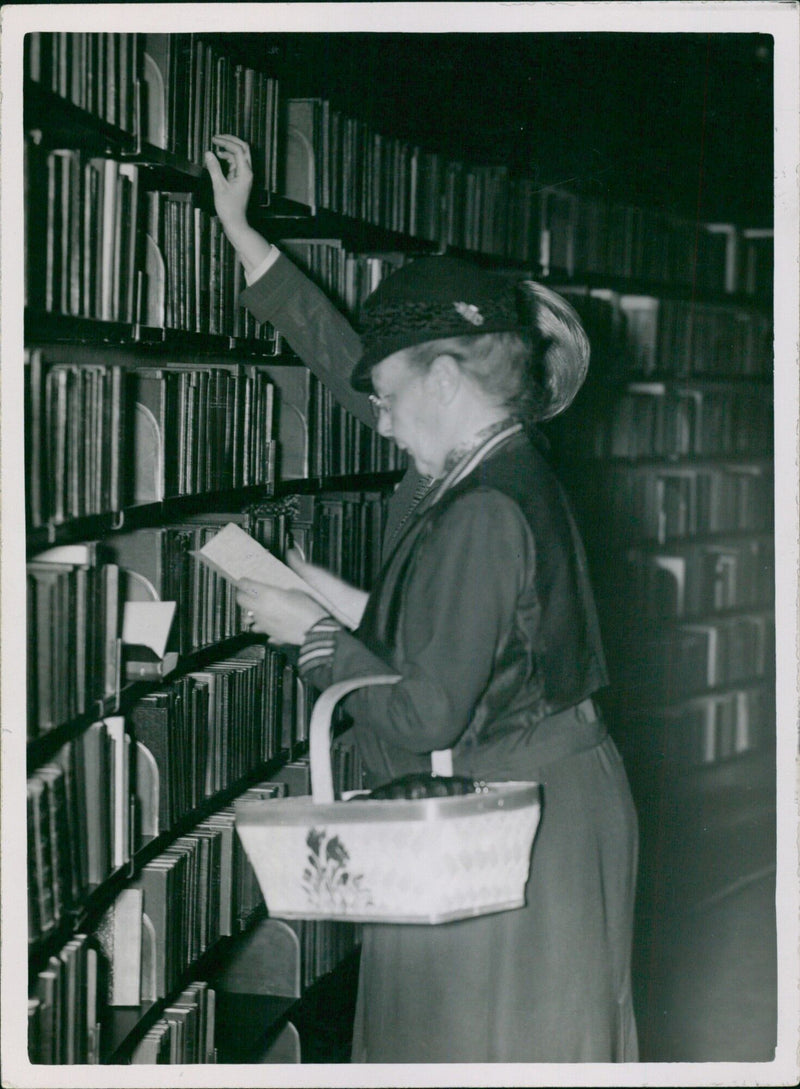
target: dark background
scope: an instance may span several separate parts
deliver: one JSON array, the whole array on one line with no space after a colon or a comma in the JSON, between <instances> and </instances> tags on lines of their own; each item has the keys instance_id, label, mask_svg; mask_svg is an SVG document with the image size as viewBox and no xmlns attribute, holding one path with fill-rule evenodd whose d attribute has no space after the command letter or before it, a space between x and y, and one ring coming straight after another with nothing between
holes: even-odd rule
<instances>
[{"instance_id":1,"label":"dark background","mask_svg":"<svg viewBox=\"0 0 800 1089\"><path fill-rule=\"evenodd\" d=\"M293 93L318 94L389 135L401 136L475 164L505 163L513 172L548 183L563 182L580 191L667 210L706 221L733 221L742 226L772 226L773 166L773 55L771 35L741 34L566 33L456 34L293 33L276 35L243 35L239 43L253 61L263 48L276 60Z\"/></svg>"}]
</instances>

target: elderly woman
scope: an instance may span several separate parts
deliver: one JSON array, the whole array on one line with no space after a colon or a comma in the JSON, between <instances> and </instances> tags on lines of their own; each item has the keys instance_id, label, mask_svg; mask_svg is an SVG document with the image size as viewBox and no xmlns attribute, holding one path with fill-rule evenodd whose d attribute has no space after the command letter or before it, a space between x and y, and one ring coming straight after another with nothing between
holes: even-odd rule
<instances>
[{"instance_id":1,"label":"elderly woman","mask_svg":"<svg viewBox=\"0 0 800 1089\"><path fill-rule=\"evenodd\" d=\"M352 676L394 672L402 679L393 686L360 690L346 702L370 784L377 785L409 772L430 770L431 752L450 749L455 774L490 780L538 780L543 786L543 815L533 850L525 908L432 927L378 924L365 927L352 1058L354 1062L569 1062L631 1061L637 1058L630 965L637 840L636 821L624 769L591 697L607 679L583 549L564 495L545 459L531 424L564 410L585 378L589 347L576 316L562 299L538 285L527 285L525 303L506 280L445 256L414 260L384 281L364 305L360 358L350 379L355 389L371 390L378 430L407 451L422 479L433 481L397 530L393 547L353 631L304 594L242 583L237 599L252 613L255 630L299 648L299 670L319 689ZM222 172L211 170L219 205L225 210ZM353 600L341 586L342 615L352 615ZM222 148L239 171L247 166L232 150ZM241 223L229 219L231 237L243 239Z\"/></svg>"}]
</instances>

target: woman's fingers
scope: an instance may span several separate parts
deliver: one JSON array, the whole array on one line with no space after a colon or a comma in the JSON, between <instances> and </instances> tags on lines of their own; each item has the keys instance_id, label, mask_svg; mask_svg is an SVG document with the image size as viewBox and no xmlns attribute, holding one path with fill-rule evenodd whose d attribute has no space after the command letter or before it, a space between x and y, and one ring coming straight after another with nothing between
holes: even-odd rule
<instances>
[{"instance_id":1,"label":"woman's fingers","mask_svg":"<svg viewBox=\"0 0 800 1089\"><path fill-rule=\"evenodd\" d=\"M212 145L219 149L218 153L228 157L232 156L238 160L240 159L249 166L251 161L251 154L249 145L244 141L239 138L229 134L220 134L212 137Z\"/></svg>"}]
</instances>

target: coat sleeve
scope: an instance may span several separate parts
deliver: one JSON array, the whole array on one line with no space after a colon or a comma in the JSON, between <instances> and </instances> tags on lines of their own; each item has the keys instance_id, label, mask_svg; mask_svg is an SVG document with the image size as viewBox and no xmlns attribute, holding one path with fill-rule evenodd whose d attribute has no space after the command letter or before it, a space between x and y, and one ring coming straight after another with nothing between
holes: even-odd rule
<instances>
[{"instance_id":1,"label":"coat sleeve","mask_svg":"<svg viewBox=\"0 0 800 1089\"><path fill-rule=\"evenodd\" d=\"M347 320L320 289L284 254L280 255L267 271L241 294L240 301L258 320L271 322L286 339L294 352L329 388L338 401L350 412L373 429L374 419L366 396L352 389L349 380L352 370L362 353L360 338Z\"/></svg>"},{"instance_id":2,"label":"coat sleeve","mask_svg":"<svg viewBox=\"0 0 800 1089\"><path fill-rule=\"evenodd\" d=\"M513 624L518 602L525 587L534 585L530 575L535 559L532 533L517 505L509 498L486 488L462 496L446 511L417 554L414 570L407 581L392 662L382 660L349 631L337 632L332 658L308 677L321 687L344 678L379 673L400 673L402 680L390 687L364 689L348 698L347 709L353 717L356 733L371 732L388 744L418 754L454 746L467 726L473 710L490 679L497 652Z\"/></svg>"},{"instance_id":3,"label":"coat sleeve","mask_svg":"<svg viewBox=\"0 0 800 1089\"><path fill-rule=\"evenodd\" d=\"M357 418L373 430L375 422L367 397L353 390L349 381L350 373L361 355L361 343L358 334L322 291L289 259L282 252L264 274L241 294L241 301L259 321L269 321L285 336L293 351L331 391L338 401ZM387 527L387 539L391 539L392 532L411 506L420 478L412 464L408 469L398 489L391 498Z\"/></svg>"}]
</instances>

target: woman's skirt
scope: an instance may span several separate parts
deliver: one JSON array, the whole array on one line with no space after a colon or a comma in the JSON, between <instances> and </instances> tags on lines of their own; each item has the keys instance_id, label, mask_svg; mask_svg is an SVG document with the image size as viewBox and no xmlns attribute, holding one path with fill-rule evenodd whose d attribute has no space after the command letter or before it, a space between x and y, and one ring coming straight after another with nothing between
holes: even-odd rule
<instances>
[{"instance_id":1,"label":"woman's skirt","mask_svg":"<svg viewBox=\"0 0 800 1089\"><path fill-rule=\"evenodd\" d=\"M357 1063L601 1062L638 1060L638 1049L632 1001L630 970L638 840L636 815L622 761L613 742L602 730L602 740L590 748L545 765L537 777L542 784L542 815L534 846L524 908L437 926L375 924L364 927L352 1060Z\"/></svg>"}]
</instances>

